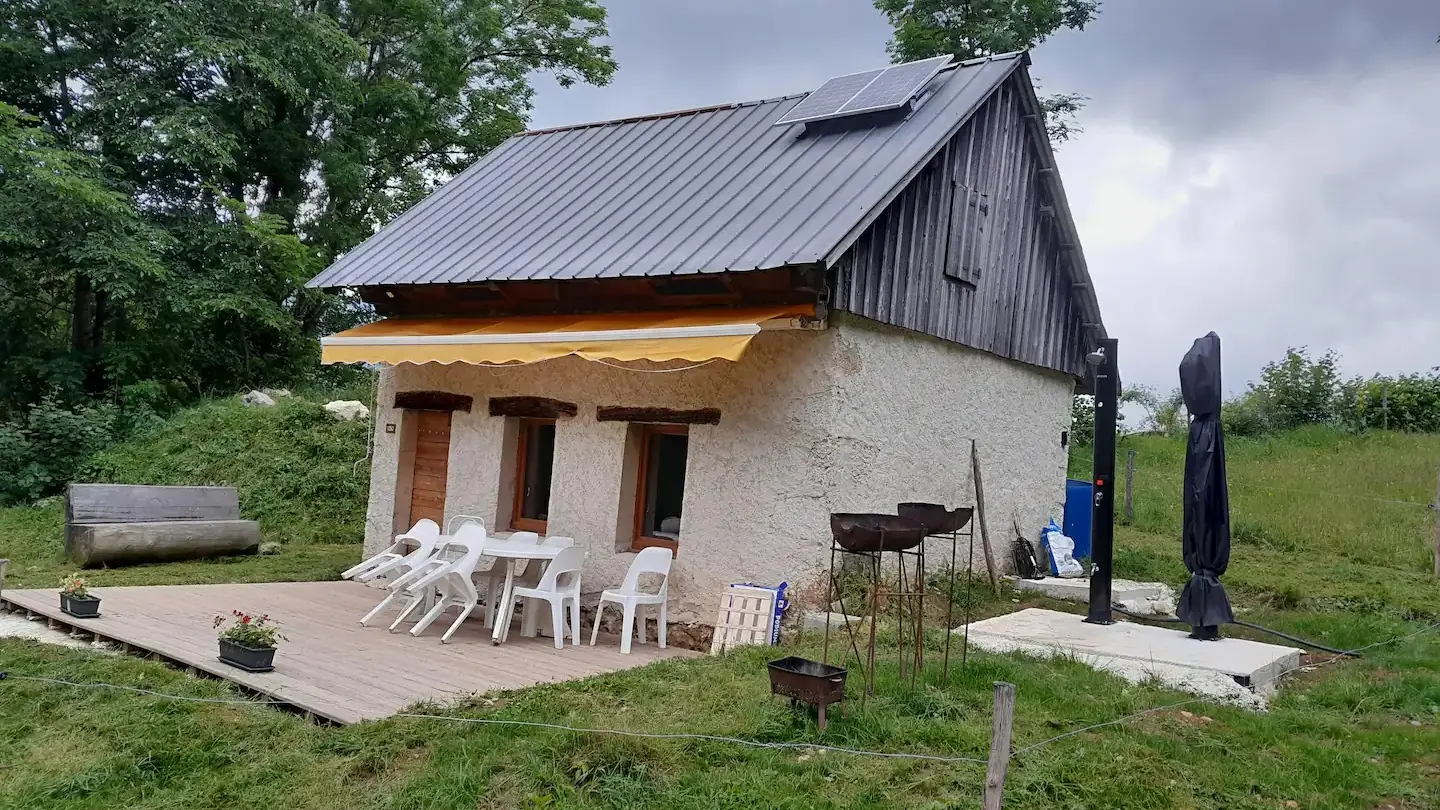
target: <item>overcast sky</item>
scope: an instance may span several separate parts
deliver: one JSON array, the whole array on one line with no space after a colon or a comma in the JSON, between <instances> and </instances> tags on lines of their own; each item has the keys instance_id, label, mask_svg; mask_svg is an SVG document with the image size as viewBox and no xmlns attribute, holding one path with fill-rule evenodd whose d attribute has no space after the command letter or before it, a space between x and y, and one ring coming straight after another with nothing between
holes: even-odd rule
<instances>
[{"instance_id":1,"label":"overcast sky","mask_svg":"<svg viewBox=\"0 0 1440 810\"><path fill-rule=\"evenodd\" d=\"M1440 365L1440 46L1440 1L1422 0L1105 0L1100 18L1084 32L1064 34L1035 50L1033 72L1045 92L1078 92L1092 99L1080 118L1085 131L1060 149L1061 170L1110 334L1120 339L1125 379L1169 390L1177 385L1176 366L1194 338L1213 329L1224 340L1226 387L1234 393L1289 346L1336 349L1348 374L1419 372ZM534 125L548 126L803 92L836 75L883 65L890 27L867 0L609 0L611 41L620 70L610 87L564 89L540 80Z\"/></svg>"}]
</instances>

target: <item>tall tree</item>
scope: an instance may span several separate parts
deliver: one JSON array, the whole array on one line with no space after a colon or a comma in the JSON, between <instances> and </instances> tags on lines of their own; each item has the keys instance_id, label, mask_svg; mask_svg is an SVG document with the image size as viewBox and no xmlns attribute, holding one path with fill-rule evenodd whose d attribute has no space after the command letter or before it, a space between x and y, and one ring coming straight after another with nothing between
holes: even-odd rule
<instances>
[{"instance_id":1,"label":"tall tree","mask_svg":"<svg viewBox=\"0 0 1440 810\"><path fill-rule=\"evenodd\" d=\"M1031 49L1062 29L1082 29L1099 14L1100 0L875 0L875 6L886 15L895 30L888 49L897 62L917 60L949 53L962 60L1009 52ZM1087 99L1077 94L1056 94L1041 98L1046 113L1048 131L1053 142L1062 142L1079 130L1074 117Z\"/></svg>"},{"instance_id":2,"label":"tall tree","mask_svg":"<svg viewBox=\"0 0 1440 810\"><path fill-rule=\"evenodd\" d=\"M53 391L70 400L82 395L84 386L99 387L95 314L75 313L75 289L106 290L107 297L85 296L84 305L92 308L123 300L167 275L161 256L167 245L166 234L144 222L127 197L108 187L97 162L87 156L58 148L39 121L0 101L0 357L0 421L13 416L7 405L33 402Z\"/></svg>"},{"instance_id":3,"label":"tall tree","mask_svg":"<svg viewBox=\"0 0 1440 810\"><path fill-rule=\"evenodd\" d=\"M531 76L548 71L562 84L608 82L615 68L605 37L605 13L595 0L122 0L15 0L0 5L0 100L34 117L39 131L19 138L63 154L87 182L124 205L157 267L140 275L103 272L87 260L48 263L52 283L44 298L67 333L66 362L81 368L91 395L143 380L159 381L187 396L290 377L313 363L316 332L348 311L342 302L302 287L305 279L447 178L523 127L532 106ZM84 235L56 219L26 223L37 246ZM0 206L23 209L25 188L0 174ZM4 345L7 365L20 343Z\"/></svg>"}]
</instances>

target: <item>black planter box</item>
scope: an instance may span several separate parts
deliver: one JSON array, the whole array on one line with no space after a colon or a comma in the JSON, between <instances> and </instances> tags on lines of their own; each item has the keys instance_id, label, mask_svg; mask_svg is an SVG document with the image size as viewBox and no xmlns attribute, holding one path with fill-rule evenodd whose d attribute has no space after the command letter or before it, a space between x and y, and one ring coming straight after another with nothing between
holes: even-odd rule
<instances>
[{"instance_id":1,"label":"black planter box","mask_svg":"<svg viewBox=\"0 0 1440 810\"><path fill-rule=\"evenodd\" d=\"M60 593L60 604L62 612L76 618L95 618L99 617L100 598L93 596L78 598L65 593Z\"/></svg>"},{"instance_id":2,"label":"black planter box","mask_svg":"<svg viewBox=\"0 0 1440 810\"><path fill-rule=\"evenodd\" d=\"M273 659L276 651L274 647L253 648L244 646L226 639L219 639L220 658L222 662L249 672L268 672L273 670Z\"/></svg>"}]
</instances>

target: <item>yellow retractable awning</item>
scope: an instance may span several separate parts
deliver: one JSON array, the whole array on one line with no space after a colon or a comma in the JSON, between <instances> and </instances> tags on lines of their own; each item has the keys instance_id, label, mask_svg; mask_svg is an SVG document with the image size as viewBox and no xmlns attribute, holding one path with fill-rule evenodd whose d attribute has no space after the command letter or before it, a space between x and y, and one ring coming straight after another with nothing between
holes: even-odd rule
<instances>
[{"instance_id":1,"label":"yellow retractable awning","mask_svg":"<svg viewBox=\"0 0 1440 810\"><path fill-rule=\"evenodd\" d=\"M322 363L462 363L490 365L529 363L572 355L592 360L705 361L715 359L738 360L754 335L767 328L792 328L797 318L814 316L814 305L797 305L782 307L621 313L575 316L545 315L482 319L445 319L393 318L357 327L322 339Z\"/></svg>"}]
</instances>

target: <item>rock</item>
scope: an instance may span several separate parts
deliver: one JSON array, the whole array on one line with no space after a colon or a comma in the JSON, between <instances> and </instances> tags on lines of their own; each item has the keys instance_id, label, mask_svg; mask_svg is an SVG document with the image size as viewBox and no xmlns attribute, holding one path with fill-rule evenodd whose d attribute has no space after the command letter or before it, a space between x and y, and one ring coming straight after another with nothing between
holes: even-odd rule
<instances>
[{"instance_id":1,"label":"rock","mask_svg":"<svg viewBox=\"0 0 1440 810\"><path fill-rule=\"evenodd\" d=\"M837 612L821 612L817 611L804 614L802 621L802 627L807 630L824 630L827 624L832 628L843 629L847 626L847 620L850 627L857 627L865 621L865 617L857 616L850 616Z\"/></svg>"},{"instance_id":2,"label":"rock","mask_svg":"<svg viewBox=\"0 0 1440 810\"><path fill-rule=\"evenodd\" d=\"M258 390L253 390L241 396L242 404L249 407L274 407L276 404L275 400L267 394Z\"/></svg>"},{"instance_id":3,"label":"rock","mask_svg":"<svg viewBox=\"0 0 1440 810\"><path fill-rule=\"evenodd\" d=\"M702 652L709 652L714 632L713 626L698 623L672 623L667 626L667 646ZM606 610L600 623L601 633L616 636L620 635L622 622L620 610L612 609ZM646 642L653 645L658 637L655 619L646 619ZM594 620L594 608L582 607L582 628L588 631Z\"/></svg>"},{"instance_id":4,"label":"rock","mask_svg":"<svg viewBox=\"0 0 1440 810\"><path fill-rule=\"evenodd\" d=\"M330 415L339 420L346 421L366 420L369 416L369 409L359 401L350 400L348 401L332 401L323 406Z\"/></svg>"},{"instance_id":5,"label":"rock","mask_svg":"<svg viewBox=\"0 0 1440 810\"><path fill-rule=\"evenodd\" d=\"M265 394L275 399L282 398L288 398L292 397L292 393L288 389L278 388L265 388L260 390Z\"/></svg>"}]
</instances>

